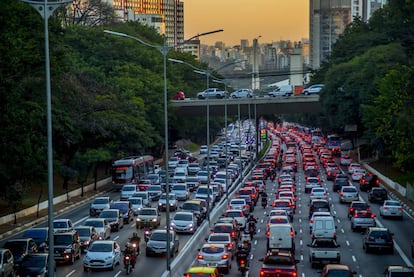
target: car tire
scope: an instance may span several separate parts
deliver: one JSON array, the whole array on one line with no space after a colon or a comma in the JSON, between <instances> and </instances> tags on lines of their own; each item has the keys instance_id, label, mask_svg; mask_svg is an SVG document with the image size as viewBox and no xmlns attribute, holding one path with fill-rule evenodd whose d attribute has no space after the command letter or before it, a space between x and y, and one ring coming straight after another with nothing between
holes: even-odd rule
<instances>
[{"instance_id":1,"label":"car tire","mask_svg":"<svg viewBox=\"0 0 414 277\"><path fill-rule=\"evenodd\" d=\"M75 262L75 260L76 256L75 253L72 253L70 263L72 266Z\"/></svg>"}]
</instances>

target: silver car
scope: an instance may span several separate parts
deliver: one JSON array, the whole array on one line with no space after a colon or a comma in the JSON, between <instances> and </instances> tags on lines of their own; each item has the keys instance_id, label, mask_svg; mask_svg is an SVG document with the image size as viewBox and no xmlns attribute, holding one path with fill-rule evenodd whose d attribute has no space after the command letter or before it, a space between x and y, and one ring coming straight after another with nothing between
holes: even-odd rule
<instances>
[{"instance_id":1,"label":"silver car","mask_svg":"<svg viewBox=\"0 0 414 277\"><path fill-rule=\"evenodd\" d=\"M354 186L343 186L340 191L340 193L339 197L340 203L350 203L350 202L359 200L359 194L357 188Z\"/></svg>"},{"instance_id":2,"label":"silver car","mask_svg":"<svg viewBox=\"0 0 414 277\"><path fill-rule=\"evenodd\" d=\"M369 227L376 227L375 215L370 211L362 210L359 210L355 211L352 218L351 219L351 228L353 232L357 229L365 229Z\"/></svg>"},{"instance_id":3,"label":"silver car","mask_svg":"<svg viewBox=\"0 0 414 277\"><path fill-rule=\"evenodd\" d=\"M116 241L112 240L97 240L92 243L89 248L83 260L84 270L86 271L90 269L107 269L114 270L115 266L121 264L121 249L119 245Z\"/></svg>"},{"instance_id":4,"label":"silver car","mask_svg":"<svg viewBox=\"0 0 414 277\"><path fill-rule=\"evenodd\" d=\"M197 261L199 265L213 267L217 267L221 271L226 274L228 274L230 270L231 264L231 256L224 244L212 243L205 243L201 248L197 256Z\"/></svg>"},{"instance_id":5,"label":"silver car","mask_svg":"<svg viewBox=\"0 0 414 277\"><path fill-rule=\"evenodd\" d=\"M131 203L132 209L133 211L135 216L138 215L139 211L143 208L143 199L140 197L131 197L127 200Z\"/></svg>"},{"instance_id":6,"label":"silver car","mask_svg":"<svg viewBox=\"0 0 414 277\"><path fill-rule=\"evenodd\" d=\"M396 217L400 219L403 219L403 208L398 200L385 200L383 204L380 208L380 213L381 217Z\"/></svg>"},{"instance_id":7,"label":"silver car","mask_svg":"<svg viewBox=\"0 0 414 277\"><path fill-rule=\"evenodd\" d=\"M197 217L194 213L190 212L186 212L180 211L175 214L171 222L171 228L178 233L189 233L194 234L197 229L198 226L197 221Z\"/></svg>"}]
</instances>

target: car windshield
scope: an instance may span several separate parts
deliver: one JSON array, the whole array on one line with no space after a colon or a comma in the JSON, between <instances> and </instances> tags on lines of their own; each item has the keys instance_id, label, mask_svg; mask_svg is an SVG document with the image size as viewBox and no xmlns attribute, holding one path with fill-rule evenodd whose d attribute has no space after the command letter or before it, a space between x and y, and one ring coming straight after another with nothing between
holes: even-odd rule
<instances>
[{"instance_id":1,"label":"car windshield","mask_svg":"<svg viewBox=\"0 0 414 277\"><path fill-rule=\"evenodd\" d=\"M161 192L161 190L162 192L161 187L155 186L149 186L147 189L148 192L152 191L157 192Z\"/></svg>"},{"instance_id":2,"label":"car windshield","mask_svg":"<svg viewBox=\"0 0 414 277\"><path fill-rule=\"evenodd\" d=\"M92 245L88 248L88 252L111 252L112 250L112 244L108 243L92 243Z\"/></svg>"},{"instance_id":3,"label":"car windshield","mask_svg":"<svg viewBox=\"0 0 414 277\"><path fill-rule=\"evenodd\" d=\"M199 205L194 203L184 203L182 207L183 210L188 210L195 211L199 210Z\"/></svg>"},{"instance_id":4,"label":"car windshield","mask_svg":"<svg viewBox=\"0 0 414 277\"><path fill-rule=\"evenodd\" d=\"M53 225L54 228L66 228L68 227L66 223L67 222L54 222Z\"/></svg>"},{"instance_id":5,"label":"car windshield","mask_svg":"<svg viewBox=\"0 0 414 277\"><path fill-rule=\"evenodd\" d=\"M88 228L76 228L76 230L79 236L86 237L86 236L90 236L91 234L91 230Z\"/></svg>"},{"instance_id":6,"label":"car windshield","mask_svg":"<svg viewBox=\"0 0 414 277\"><path fill-rule=\"evenodd\" d=\"M209 254L214 254L223 253L224 251L224 247L220 247L216 245L212 246L203 247L201 250L203 252Z\"/></svg>"},{"instance_id":7,"label":"car windshield","mask_svg":"<svg viewBox=\"0 0 414 277\"><path fill-rule=\"evenodd\" d=\"M134 186L124 186L122 189L122 191L125 191L123 192L128 191L136 191L136 187Z\"/></svg>"},{"instance_id":8,"label":"car windshield","mask_svg":"<svg viewBox=\"0 0 414 277\"><path fill-rule=\"evenodd\" d=\"M118 215L117 211L105 211L105 210L101 212L100 217L103 218L117 218L118 216Z\"/></svg>"},{"instance_id":9,"label":"car windshield","mask_svg":"<svg viewBox=\"0 0 414 277\"><path fill-rule=\"evenodd\" d=\"M156 215L156 210L150 209L143 209L138 213L141 215Z\"/></svg>"},{"instance_id":10,"label":"car windshield","mask_svg":"<svg viewBox=\"0 0 414 277\"><path fill-rule=\"evenodd\" d=\"M106 199L100 198L96 199L93 201L93 204L106 204L110 202Z\"/></svg>"},{"instance_id":11,"label":"car windshield","mask_svg":"<svg viewBox=\"0 0 414 277\"><path fill-rule=\"evenodd\" d=\"M21 264L21 267L25 268L32 267L45 267L47 259L47 256L45 255L28 255L30 256L25 256Z\"/></svg>"},{"instance_id":12,"label":"car windshield","mask_svg":"<svg viewBox=\"0 0 414 277\"><path fill-rule=\"evenodd\" d=\"M131 198L130 197L129 202L131 202L131 204L136 205L141 205L142 203L142 199L140 198Z\"/></svg>"},{"instance_id":13,"label":"car windshield","mask_svg":"<svg viewBox=\"0 0 414 277\"><path fill-rule=\"evenodd\" d=\"M293 264L291 258L286 256L276 256L270 255L265 258L263 263L267 265L291 265Z\"/></svg>"},{"instance_id":14,"label":"car windshield","mask_svg":"<svg viewBox=\"0 0 414 277\"><path fill-rule=\"evenodd\" d=\"M172 189L172 190L176 190L181 191L186 190L186 186L184 185L174 185Z\"/></svg>"},{"instance_id":15,"label":"car windshield","mask_svg":"<svg viewBox=\"0 0 414 277\"><path fill-rule=\"evenodd\" d=\"M24 241L17 241L13 242L6 242L6 245L5 243L4 248L6 248L10 250L13 254L16 257L20 256L24 253L26 252L26 242Z\"/></svg>"},{"instance_id":16,"label":"car windshield","mask_svg":"<svg viewBox=\"0 0 414 277\"><path fill-rule=\"evenodd\" d=\"M210 235L209 241L212 242L216 242L218 241L223 242L227 242L229 241L229 237L228 236L220 235L212 235L211 237Z\"/></svg>"},{"instance_id":17,"label":"car windshield","mask_svg":"<svg viewBox=\"0 0 414 277\"><path fill-rule=\"evenodd\" d=\"M382 231L373 231L369 234L370 236L370 237L382 239L386 240L390 240L391 239L390 235L386 232Z\"/></svg>"},{"instance_id":18,"label":"car windshield","mask_svg":"<svg viewBox=\"0 0 414 277\"><path fill-rule=\"evenodd\" d=\"M90 221L86 221L85 224L87 226L100 227L101 229L104 225L104 222L102 221L96 220L92 220Z\"/></svg>"},{"instance_id":19,"label":"car windshield","mask_svg":"<svg viewBox=\"0 0 414 277\"><path fill-rule=\"evenodd\" d=\"M232 230L232 226L226 225L218 225L214 227L214 232L217 233L230 233Z\"/></svg>"},{"instance_id":20,"label":"car windshield","mask_svg":"<svg viewBox=\"0 0 414 277\"><path fill-rule=\"evenodd\" d=\"M54 243L57 245L69 245L73 243L73 239L72 235L55 235L54 238Z\"/></svg>"},{"instance_id":21,"label":"car windshield","mask_svg":"<svg viewBox=\"0 0 414 277\"><path fill-rule=\"evenodd\" d=\"M233 211L235 212L228 212L226 213L226 217L243 217L242 213L237 211Z\"/></svg>"},{"instance_id":22,"label":"car windshield","mask_svg":"<svg viewBox=\"0 0 414 277\"><path fill-rule=\"evenodd\" d=\"M155 232L157 233L152 233L151 237L150 238L151 241L166 241L166 233L162 232ZM172 235L170 232L170 240L172 239Z\"/></svg>"},{"instance_id":23,"label":"car windshield","mask_svg":"<svg viewBox=\"0 0 414 277\"><path fill-rule=\"evenodd\" d=\"M178 213L174 216L174 220L190 221L192 220L192 215L190 214L186 214Z\"/></svg>"}]
</instances>

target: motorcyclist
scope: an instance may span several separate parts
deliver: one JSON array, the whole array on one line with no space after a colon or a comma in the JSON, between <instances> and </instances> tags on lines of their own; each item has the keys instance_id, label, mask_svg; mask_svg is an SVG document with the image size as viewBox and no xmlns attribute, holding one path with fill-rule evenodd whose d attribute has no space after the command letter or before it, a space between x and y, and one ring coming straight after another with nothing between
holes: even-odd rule
<instances>
[{"instance_id":1,"label":"motorcyclist","mask_svg":"<svg viewBox=\"0 0 414 277\"><path fill-rule=\"evenodd\" d=\"M250 224L253 224L254 226L254 231L256 234L256 229L257 219L253 217L255 216L251 213L248 218L247 220L247 224L249 224L246 226L250 227ZM249 231L250 233L250 230Z\"/></svg>"},{"instance_id":2,"label":"motorcyclist","mask_svg":"<svg viewBox=\"0 0 414 277\"><path fill-rule=\"evenodd\" d=\"M271 181L274 181L276 177L276 170L273 168L272 168L270 173L270 177Z\"/></svg>"},{"instance_id":3,"label":"motorcyclist","mask_svg":"<svg viewBox=\"0 0 414 277\"><path fill-rule=\"evenodd\" d=\"M135 254L138 255L140 251L140 245L141 237L135 232L133 232L132 237L129 238L129 241L132 245L135 244L137 253Z\"/></svg>"},{"instance_id":4,"label":"motorcyclist","mask_svg":"<svg viewBox=\"0 0 414 277\"><path fill-rule=\"evenodd\" d=\"M249 267L249 261L248 256L250 253L246 247L245 248L243 244L239 244L237 249L236 256L236 260L239 266L240 266L240 263L243 259L246 263L246 267Z\"/></svg>"},{"instance_id":5,"label":"motorcyclist","mask_svg":"<svg viewBox=\"0 0 414 277\"><path fill-rule=\"evenodd\" d=\"M133 244L129 242L130 243L127 243L124 251L124 255L126 256L130 256L132 268L136 267L135 266L137 254L137 248L133 246ZM125 263L125 260L124 261Z\"/></svg>"}]
</instances>

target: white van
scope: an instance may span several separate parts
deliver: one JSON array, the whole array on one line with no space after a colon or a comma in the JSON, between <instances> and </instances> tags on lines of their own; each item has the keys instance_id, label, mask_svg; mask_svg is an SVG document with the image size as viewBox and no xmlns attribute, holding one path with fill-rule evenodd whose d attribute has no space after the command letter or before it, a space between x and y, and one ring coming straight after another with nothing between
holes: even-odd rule
<instances>
[{"instance_id":1,"label":"white van","mask_svg":"<svg viewBox=\"0 0 414 277\"><path fill-rule=\"evenodd\" d=\"M269 225L267 233L267 250L276 249L283 249L291 251L294 255L295 251L295 245L294 238L296 233L293 228L293 227L289 222L284 224L273 224Z\"/></svg>"},{"instance_id":2,"label":"white van","mask_svg":"<svg viewBox=\"0 0 414 277\"><path fill-rule=\"evenodd\" d=\"M289 96L293 94L293 85L283 85L272 91L268 92L268 96L272 97L285 96Z\"/></svg>"},{"instance_id":3,"label":"white van","mask_svg":"<svg viewBox=\"0 0 414 277\"><path fill-rule=\"evenodd\" d=\"M335 219L331 216L320 216L322 217L317 217L315 218L313 223L312 224L312 231L311 235L312 239L313 240L317 238L326 238L335 239L336 241L337 236L336 232L336 228L334 220Z\"/></svg>"}]
</instances>

